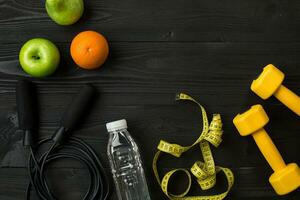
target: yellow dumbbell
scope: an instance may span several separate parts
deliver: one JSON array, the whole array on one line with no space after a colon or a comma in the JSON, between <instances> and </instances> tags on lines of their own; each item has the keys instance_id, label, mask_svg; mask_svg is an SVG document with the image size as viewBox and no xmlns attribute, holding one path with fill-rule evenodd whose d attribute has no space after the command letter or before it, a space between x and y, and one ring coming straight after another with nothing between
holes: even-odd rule
<instances>
[{"instance_id":1,"label":"yellow dumbbell","mask_svg":"<svg viewBox=\"0 0 300 200\"><path fill-rule=\"evenodd\" d=\"M265 67L264 67L263 71L257 79L253 81L251 86L251 90L263 99L266 99L273 95L294 112L299 116L300 116L300 97L298 96L294 93L284 86L282 84L285 74L277 68L274 65L270 64Z\"/></svg>"},{"instance_id":2,"label":"yellow dumbbell","mask_svg":"<svg viewBox=\"0 0 300 200\"><path fill-rule=\"evenodd\" d=\"M268 162L271 167L275 172L270 176L269 181L277 194L282 195L289 193L296 189L300 186L300 169L296 163L293 163L286 165L279 152L266 131L262 128L268 123L269 119L266 113L261 105L254 105L247 111L245 113L239 114L234 118L233 122L239 132L241 136L247 136L251 134L260 150L263 155Z\"/></svg>"}]
</instances>

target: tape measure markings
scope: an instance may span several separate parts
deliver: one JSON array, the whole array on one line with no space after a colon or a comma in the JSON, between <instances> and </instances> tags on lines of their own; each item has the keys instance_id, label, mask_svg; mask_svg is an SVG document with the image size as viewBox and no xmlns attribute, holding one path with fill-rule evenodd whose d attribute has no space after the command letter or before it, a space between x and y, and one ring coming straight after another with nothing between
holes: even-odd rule
<instances>
[{"instance_id":1,"label":"tape measure markings","mask_svg":"<svg viewBox=\"0 0 300 200\"><path fill-rule=\"evenodd\" d=\"M214 114L211 123L209 124L206 112L203 106L194 99L188 95L183 93L179 93L181 94L176 95L176 100L186 100L191 101L197 104L201 110L202 118L203 125L202 132L199 137L192 145L188 146L182 146L178 144L173 144L163 140L160 141L157 147L158 150L155 155L152 163L153 171L157 181L160 185L162 190L170 200L221 200L225 198L232 187L234 183L234 176L232 172L229 168L219 167L221 166L215 166L215 164L209 143L216 147L218 147L222 141L222 134L223 134L221 117L220 114ZM161 181L158 171L157 167L157 163L161 154L164 153L170 154L176 157L180 157L183 153L187 151L197 145L200 147L204 162L200 161L196 161L193 165L189 170L182 168L178 169L174 169L166 173ZM208 196L186 196L190 190L192 181L191 178L191 174L196 177L197 181L199 185L202 190L206 190L210 189L215 186L216 182L216 174L219 172L223 172L225 175L228 183L227 190L220 194ZM189 182L187 188L180 194L175 195L168 192L168 185L170 180L172 176L179 172L184 172L187 177Z\"/></svg>"}]
</instances>

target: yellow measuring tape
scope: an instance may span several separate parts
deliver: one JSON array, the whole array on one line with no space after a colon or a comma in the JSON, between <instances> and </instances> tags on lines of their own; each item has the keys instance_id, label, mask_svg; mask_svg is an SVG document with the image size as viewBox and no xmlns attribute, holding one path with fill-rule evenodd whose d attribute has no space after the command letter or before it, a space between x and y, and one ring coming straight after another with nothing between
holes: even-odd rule
<instances>
[{"instance_id":1,"label":"yellow measuring tape","mask_svg":"<svg viewBox=\"0 0 300 200\"><path fill-rule=\"evenodd\" d=\"M187 100L191 101L195 103L200 107L202 115L203 128L202 132L199 137L192 145L188 146L183 146L176 144L172 144L165 141L161 140L158 146L158 151L155 155L153 161L153 169L155 176L163 191L169 199L174 200L220 200L224 199L230 190L233 185L234 181L234 177L232 172L230 169L218 166L215 166L214 160L212 154L209 143L210 143L217 148L222 141L221 135L223 135L221 118L220 114L214 114L211 123L209 124L206 112L203 106L191 97L188 94L181 93L176 96L176 100ZM204 162L196 161L193 166L189 170L184 168L176 169L167 172L161 180L158 173L157 167L157 163L160 156L162 152L170 154L176 157L180 157L182 153L186 152L186 151L199 144L202 154ZM191 188L191 176L190 171L196 178L198 183L202 190L207 190L213 187L216 183L216 174L221 171L224 173L227 179L228 185L227 190L220 194L208 196L186 196ZM187 189L181 194L176 195L172 194L168 191L168 184L172 175L179 172L183 172L187 175L189 183Z\"/></svg>"}]
</instances>

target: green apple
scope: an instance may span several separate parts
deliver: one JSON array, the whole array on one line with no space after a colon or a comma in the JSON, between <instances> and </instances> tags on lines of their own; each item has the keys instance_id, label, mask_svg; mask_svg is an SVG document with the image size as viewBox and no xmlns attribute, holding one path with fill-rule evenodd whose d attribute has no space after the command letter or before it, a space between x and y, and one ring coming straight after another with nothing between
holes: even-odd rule
<instances>
[{"instance_id":1,"label":"green apple","mask_svg":"<svg viewBox=\"0 0 300 200\"><path fill-rule=\"evenodd\" d=\"M20 65L22 66L23 70L32 76L37 77L42 77L50 75L56 70L59 64L60 60L60 54L58 48L50 41L46 39L40 38L36 38L28 41L23 45L20 51L19 58Z\"/></svg>"},{"instance_id":2,"label":"green apple","mask_svg":"<svg viewBox=\"0 0 300 200\"><path fill-rule=\"evenodd\" d=\"M57 24L64 25L69 25L73 24L79 20L82 15L84 11L84 4L83 0L46 0L46 8L47 12L51 19L55 21Z\"/></svg>"}]
</instances>

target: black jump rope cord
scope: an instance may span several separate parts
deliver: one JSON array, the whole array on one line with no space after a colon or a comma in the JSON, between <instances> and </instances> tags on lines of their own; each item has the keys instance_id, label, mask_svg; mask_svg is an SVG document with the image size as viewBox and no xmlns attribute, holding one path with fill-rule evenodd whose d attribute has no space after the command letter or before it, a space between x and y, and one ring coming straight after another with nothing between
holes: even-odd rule
<instances>
[{"instance_id":1,"label":"black jump rope cord","mask_svg":"<svg viewBox=\"0 0 300 200\"><path fill-rule=\"evenodd\" d=\"M32 148L30 146L30 154L28 162L28 169L30 178L30 182L27 188L26 194L26 198L29 200L30 198L30 190L32 186L40 198L44 200L54 200L58 199L54 195L50 190L46 178L45 173L45 169L49 163L61 159L67 158L76 160L85 165L89 173L90 183L87 191L82 199L86 200L107 199L109 192L108 180L104 171L104 169L100 161L90 146L80 139L75 137L72 137L64 144L56 146L55 143L52 143L49 149L41 154L37 159ZM53 142L52 139L46 139L38 142L38 149L42 146L47 144Z\"/></svg>"},{"instance_id":2,"label":"black jump rope cord","mask_svg":"<svg viewBox=\"0 0 300 200\"><path fill-rule=\"evenodd\" d=\"M34 89L32 83L22 80L17 82L16 95L18 110L19 128L24 131L24 146L29 150L28 167L28 171L30 179L26 192L26 199L30 200L30 191L32 187L35 190L38 197L43 200L59 200L52 192L48 184L45 172L48 164L61 159L73 159L86 166L89 173L90 182L88 189L83 198L83 200L107 200L110 190L109 181L107 177L103 166L93 149L85 142L81 139L76 137L67 137L72 132L73 128L77 123L89 104L95 92L93 87L89 85L85 85L76 98L74 98L72 103L63 116L60 127L51 138L49 138L39 141L33 149L33 139L32 135L34 127L35 115L33 107L34 103ZM39 152L42 146L48 146L47 151Z\"/></svg>"}]
</instances>

